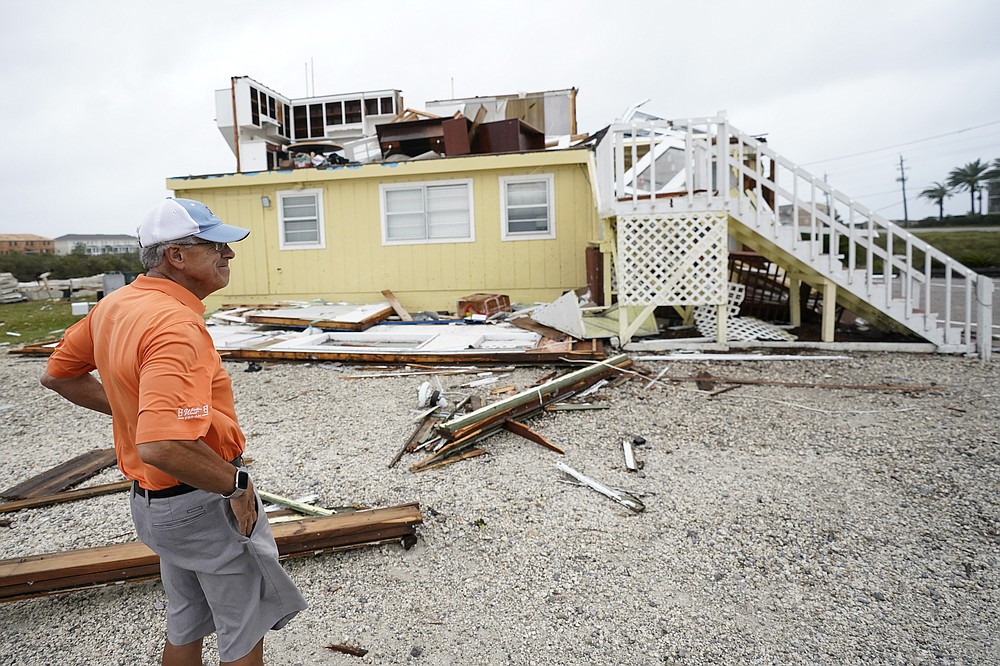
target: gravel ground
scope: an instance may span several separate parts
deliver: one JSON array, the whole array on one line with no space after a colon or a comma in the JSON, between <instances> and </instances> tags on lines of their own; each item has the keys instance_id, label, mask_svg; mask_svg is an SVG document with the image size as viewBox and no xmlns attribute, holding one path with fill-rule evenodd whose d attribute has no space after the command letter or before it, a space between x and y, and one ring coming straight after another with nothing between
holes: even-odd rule
<instances>
[{"instance_id":1,"label":"gravel ground","mask_svg":"<svg viewBox=\"0 0 1000 666\"><path fill-rule=\"evenodd\" d=\"M846 384L937 385L923 392L744 385L711 399L687 382L654 385L640 378L601 393L610 409L547 413L530 420L533 428L566 450L564 457L506 432L485 442L489 455L414 475L406 468L420 457L408 454L393 470L386 465L412 430L420 377L343 379L366 368L331 365L265 364L262 372L247 373L243 363L229 363L257 487L290 497L318 493L320 504L384 506L419 501L425 519L412 550L389 544L285 562L311 607L265 642L268 664L785 664L1000 664L1000 442L998 363L934 355L857 353L845 361L642 362L647 371L689 376L704 369L719 377ZM165 620L165 596L157 581L0 604L1 664L157 664ZM110 420L64 402L37 384L44 360L0 356L0 488L8 487L82 452L111 444ZM0 559L134 540L124 496L116 495L1 515ZM646 511L638 515L589 489L561 482L558 459L607 484L643 493ZM636 450L644 469L630 474L624 470L621 440L636 434L647 441ZM503 384L530 385L552 368L517 369ZM489 401L489 388L451 389L470 378L442 377L450 397L478 391ZM364 658L329 651L329 644L346 644L369 650ZM117 481L119 472L109 469L87 484ZM205 663L218 660L209 639Z\"/></svg>"}]
</instances>

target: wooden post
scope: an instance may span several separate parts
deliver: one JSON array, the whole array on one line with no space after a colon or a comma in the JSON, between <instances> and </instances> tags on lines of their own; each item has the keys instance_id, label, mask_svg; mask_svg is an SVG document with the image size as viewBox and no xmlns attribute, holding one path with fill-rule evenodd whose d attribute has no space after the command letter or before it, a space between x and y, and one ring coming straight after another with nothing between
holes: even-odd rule
<instances>
[{"instance_id":1,"label":"wooden post","mask_svg":"<svg viewBox=\"0 0 1000 666\"><path fill-rule=\"evenodd\" d=\"M797 277L789 275L789 321L790 325L797 328L801 326L802 320L802 315L800 295L802 281Z\"/></svg>"},{"instance_id":2,"label":"wooden post","mask_svg":"<svg viewBox=\"0 0 1000 666\"><path fill-rule=\"evenodd\" d=\"M717 342L723 345L727 343L728 333L728 303L725 303L717 305Z\"/></svg>"},{"instance_id":3,"label":"wooden post","mask_svg":"<svg viewBox=\"0 0 1000 666\"><path fill-rule=\"evenodd\" d=\"M833 342L835 335L836 307L836 285L830 280L824 278L822 287L823 293L822 322L822 327L821 340L824 342Z\"/></svg>"}]
</instances>

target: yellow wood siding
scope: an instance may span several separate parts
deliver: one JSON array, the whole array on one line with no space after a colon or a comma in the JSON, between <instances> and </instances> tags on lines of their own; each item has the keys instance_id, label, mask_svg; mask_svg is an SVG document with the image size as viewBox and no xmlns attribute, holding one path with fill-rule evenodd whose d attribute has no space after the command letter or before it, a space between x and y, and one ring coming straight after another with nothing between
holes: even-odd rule
<instances>
[{"instance_id":1,"label":"yellow wood siding","mask_svg":"<svg viewBox=\"0 0 1000 666\"><path fill-rule=\"evenodd\" d=\"M224 221L251 229L249 238L233 246L237 254L230 286L209 299L210 306L225 302L272 302L278 300L314 300L365 302L381 299L381 290L391 288L407 309L453 310L456 299L475 292L503 293L520 302L546 301L586 284L585 249L600 231L584 150L473 157L325 170L310 169L217 177L167 180L176 196L202 200ZM380 184L421 183L470 178L473 192L474 242L383 245ZM556 238L502 241L501 176L552 175ZM278 191L322 189L325 249L280 250ZM263 194L272 200L269 209L261 204Z\"/></svg>"}]
</instances>

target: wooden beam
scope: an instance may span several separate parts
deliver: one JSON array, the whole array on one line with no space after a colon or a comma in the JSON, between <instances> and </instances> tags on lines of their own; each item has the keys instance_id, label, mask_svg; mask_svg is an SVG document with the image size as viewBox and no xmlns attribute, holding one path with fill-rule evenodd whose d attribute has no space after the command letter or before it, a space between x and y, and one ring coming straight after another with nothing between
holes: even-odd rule
<instances>
[{"instance_id":1,"label":"wooden beam","mask_svg":"<svg viewBox=\"0 0 1000 666\"><path fill-rule=\"evenodd\" d=\"M504 428L509 431L531 441L560 454L566 453L563 449L552 443L540 434L535 432L523 423L517 421L509 420L504 422Z\"/></svg>"},{"instance_id":2,"label":"wooden beam","mask_svg":"<svg viewBox=\"0 0 1000 666\"><path fill-rule=\"evenodd\" d=\"M9 601L121 582L158 577L160 559L140 541L121 544L16 558L0 561L0 601ZM326 550L354 547L393 539L412 539L417 525L423 521L418 504L413 503L378 509L373 509L280 523L272 526L280 557L284 559Z\"/></svg>"},{"instance_id":3,"label":"wooden beam","mask_svg":"<svg viewBox=\"0 0 1000 666\"><path fill-rule=\"evenodd\" d=\"M391 290L386 289L381 292L396 313L402 321L413 321L412 317L396 298Z\"/></svg>"},{"instance_id":4,"label":"wooden beam","mask_svg":"<svg viewBox=\"0 0 1000 666\"><path fill-rule=\"evenodd\" d=\"M852 390L880 390L903 391L917 391L942 390L947 387L940 385L873 385L790 382L772 380L713 377L713 381L718 384L757 385L802 388L841 389ZM696 376L692 377L686 376L664 376L659 378L666 381L688 381L701 382L703 378Z\"/></svg>"},{"instance_id":5,"label":"wooden beam","mask_svg":"<svg viewBox=\"0 0 1000 666\"><path fill-rule=\"evenodd\" d=\"M108 449L96 449L80 455L10 488L0 492L0 497L12 499L26 499L50 495L81 482L95 475L102 470L115 464L116 458L114 448Z\"/></svg>"},{"instance_id":6,"label":"wooden beam","mask_svg":"<svg viewBox=\"0 0 1000 666\"><path fill-rule=\"evenodd\" d=\"M512 416L506 415L523 406L542 408L556 396L563 397L560 389L569 389L575 392L595 383L601 379L631 365L628 355L621 354L602 362L593 364L569 373L540 386L526 390L513 396L484 407L471 413L448 421L438 426L438 431L444 435L453 438L461 437L463 433L478 428L484 423L499 416L499 426Z\"/></svg>"},{"instance_id":7,"label":"wooden beam","mask_svg":"<svg viewBox=\"0 0 1000 666\"><path fill-rule=\"evenodd\" d=\"M11 512L29 508L34 508L73 501L128 490L133 482L126 480L122 481L86 488L64 491L52 494L4 503L0 503L0 513Z\"/></svg>"}]
</instances>

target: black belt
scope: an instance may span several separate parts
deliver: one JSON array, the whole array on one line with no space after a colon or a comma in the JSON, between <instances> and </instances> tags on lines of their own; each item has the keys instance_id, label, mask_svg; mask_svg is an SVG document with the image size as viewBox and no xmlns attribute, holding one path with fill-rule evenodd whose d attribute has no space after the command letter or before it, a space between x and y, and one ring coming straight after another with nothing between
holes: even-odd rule
<instances>
[{"instance_id":1,"label":"black belt","mask_svg":"<svg viewBox=\"0 0 1000 666\"><path fill-rule=\"evenodd\" d=\"M165 498L179 496L199 489L184 483L163 489L155 490L148 490L141 487L137 481L133 481L132 489L135 494L149 499L158 498ZM230 463L235 467L241 467L245 465L242 456L239 456Z\"/></svg>"}]
</instances>

